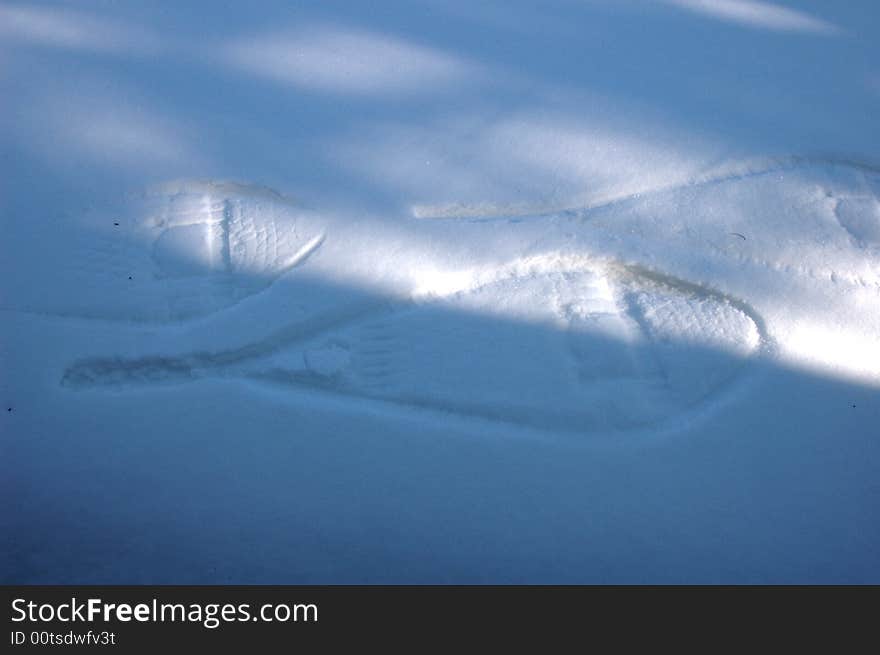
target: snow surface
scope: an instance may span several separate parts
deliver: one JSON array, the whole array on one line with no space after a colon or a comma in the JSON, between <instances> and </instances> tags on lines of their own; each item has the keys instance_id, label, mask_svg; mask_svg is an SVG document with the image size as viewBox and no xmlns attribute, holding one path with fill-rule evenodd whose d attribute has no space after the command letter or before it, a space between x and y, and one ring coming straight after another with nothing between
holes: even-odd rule
<instances>
[{"instance_id":1,"label":"snow surface","mask_svg":"<svg viewBox=\"0 0 880 655\"><path fill-rule=\"evenodd\" d=\"M0 216L3 225L0 354L0 486L0 579L19 583L696 582L880 582L880 130L880 62L876 3L709 0L507 2L255 3L114 3L97 1L0 4Z\"/></svg>"}]
</instances>

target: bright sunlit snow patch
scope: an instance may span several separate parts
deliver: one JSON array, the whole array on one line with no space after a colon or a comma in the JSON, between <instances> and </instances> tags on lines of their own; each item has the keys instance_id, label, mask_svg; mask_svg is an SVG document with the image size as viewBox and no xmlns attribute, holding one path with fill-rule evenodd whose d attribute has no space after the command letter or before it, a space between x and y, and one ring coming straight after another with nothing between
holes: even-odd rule
<instances>
[{"instance_id":1,"label":"bright sunlit snow patch","mask_svg":"<svg viewBox=\"0 0 880 655\"><path fill-rule=\"evenodd\" d=\"M467 288L473 283L473 273L468 271L443 270L429 265L414 272L414 288L413 295L419 298L436 296L440 297L452 294Z\"/></svg>"},{"instance_id":2,"label":"bright sunlit snow patch","mask_svg":"<svg viewBox=\"0 0 880 655\"><path fill-rule=\"evenodd\" d=\"M791 333L786 337L784 357L794 365L829 373L841 378L850 379L880 384L880 342L875 334L859 332L855 330L844 330L839 326L832 326L815 322L801 321L791 327Z\"/></svg>"}]
</instances>

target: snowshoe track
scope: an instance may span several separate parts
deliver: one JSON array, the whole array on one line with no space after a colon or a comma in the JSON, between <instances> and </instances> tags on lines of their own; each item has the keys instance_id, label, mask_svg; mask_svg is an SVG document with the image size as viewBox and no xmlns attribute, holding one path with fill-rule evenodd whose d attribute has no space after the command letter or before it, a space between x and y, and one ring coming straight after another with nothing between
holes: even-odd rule
<instances>
[{"instance_id":1,"label":"snowshoe track","mask_svg":"<svg viewBox=\"0 0 880 655\"><path fill-rule=\"evenodd\" d=\"M122 209L93 211L82 224L60 223L56 229L71 233L58 241L65 250L47 255L63 262L64 275L19 309L50 315L142 323L167 323L205 316L227 308L271 286L281 276L301 264L321 248L324 238L322 221L274 193L255 187L222 183L175 183L124 201Z\"/></svg>"},{"instance_id":2,"label":"snowshoe track","mask_svg":"<svg viewBox=\"0 0 880 655\"><path fill-rule=\"evenodd\" d=\"M209 376L257 380L296 389L306 389L375 400L413 410L431 410L504 422L580 432L627 429L656 424L697 406L720 399L722 391L769 342L759 317L745 304L714 291L616 263L582 260L564 270L523 275L521 261L497 272L495 280L443 298L397 306L378 306L315 324L311 329L288 326L269 339L222 352L126 359L115 357L85 359L67 368L61 384L78 389L181 382ZM554 253L546 257L547 263L563 261Z\"/></svg>"}]
</instances>

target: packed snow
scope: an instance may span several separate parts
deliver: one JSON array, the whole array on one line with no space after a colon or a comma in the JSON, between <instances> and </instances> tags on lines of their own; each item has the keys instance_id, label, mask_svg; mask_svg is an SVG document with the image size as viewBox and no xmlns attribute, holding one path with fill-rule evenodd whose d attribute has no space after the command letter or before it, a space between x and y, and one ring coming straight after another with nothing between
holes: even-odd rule
<instances>
[{"instance_id":1,"label":"packed snow","mask_svg":"<svg viewBox=\"0 0 880 655\"><path fill-rule=\"evenodd\" d=\"M16 583L880 582L880 160L879 9L872 3L694 0L477 3L383 1L377 11L347 3L154 6L91 1L0 5L0 125L3 227L0 353L2 528L0 575Z\"/></svg>"}]
</instances>

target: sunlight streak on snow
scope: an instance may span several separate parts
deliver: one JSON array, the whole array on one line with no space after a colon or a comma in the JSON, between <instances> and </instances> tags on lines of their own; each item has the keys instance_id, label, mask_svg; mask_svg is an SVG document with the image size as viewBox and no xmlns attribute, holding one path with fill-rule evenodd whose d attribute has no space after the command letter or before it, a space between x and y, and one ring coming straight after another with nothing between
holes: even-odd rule
<instances>
[{"instance_id":1,"label":"sunlight streak on snow","mask_svg":"<svg viewBox=\"0 0 880 655\"><path fill-rule=\"evenodd\" d=\"M391 124L350 136L328 153L333 161L388 192L403 193L413 215L419 218L451 217L474 215L517 215L599 204L650 190L661 189L693 179L712 160L715 146L696 135L686 139L661 124L646 125L635 117L608 117L603 110L592 107L592 115L576 117L535 110L504 115L491 122L456 116L426 125Z\"/></svg>"},{"instance_id":2,"label":"sunlight streak on snow","mask_svg":"<svg viewBox=\"0 0 880 655\"><path fill-rule=\"evenodd\" d=\"M295 32L260 35L234 42L227 50L227 59L237 68L275 81L324 92L370 95L389 93L426 93L465 82L475 77L476 67L460 58L392 36L358 30L331 28L315 28Z\"/></svg>"},{"instance_id":3,"label":"sunlight streak on snow","mask_svg":"<svg viewBox=\"0 0 880 655\"><path fill-rule=\"evenodd\" d=\"M121 52L148 54L158 49L158 41L142 28L134 29L113 21L69 10L8 5L0 7L0 35L13 41L66 49L102 52Z\"/></svg>"},{"instance_id":4,"label":"sunlight streak on snow","mask_svg":"<svg viewBox=\"0 0 880 655\"><path fill-rule=\"evenodd\" d=\"M724 21L756 28L784 32L811 33L821 35L835 35L840 33L841 29L832 23L816 18L798 10L767 2L756 0L666 0L666 2L688 11L712 17Z\"/></svg>"},{"instance_id":5,"label":"sunlight streak on snow","mask_svg":"<svg viewBox=\"0 0 880 655\"><path fill-rule=\"evenodd\" d=\"M202 167L206 163L193 144L185 125L134 95L107 92L94 83L81 81L77 88L65 87L34 100L26 130L34 132L27 146L54 165L74 164L80 167L84 160L142 172L153 170L167 176L170 170L185 173L192 167Z\"/></svg>"}]
</instances>

